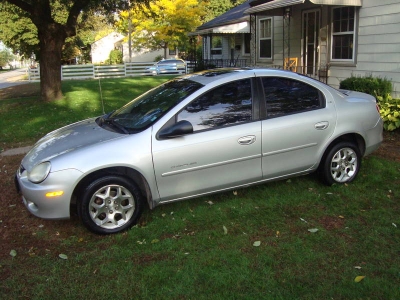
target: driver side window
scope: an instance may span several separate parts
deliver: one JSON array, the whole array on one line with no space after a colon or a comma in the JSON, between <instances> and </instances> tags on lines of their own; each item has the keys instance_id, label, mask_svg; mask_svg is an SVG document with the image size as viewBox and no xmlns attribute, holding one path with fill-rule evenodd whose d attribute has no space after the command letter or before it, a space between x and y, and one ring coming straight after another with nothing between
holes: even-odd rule
<instances>
[{"instance_id":1,"label":"driver side window","mask_svg":"<svg viewBox=\"0 0 400 300\"><path fill-rule=\"evenodd\" d=\"M177 121L186 120L190 122L193 126L194 132L248 122L252 120L252 104L251 83L251 79L243 79L245 80L236 81L225 84L205 93L185 107L177 116Z\"/></svg>"}]
</instances>

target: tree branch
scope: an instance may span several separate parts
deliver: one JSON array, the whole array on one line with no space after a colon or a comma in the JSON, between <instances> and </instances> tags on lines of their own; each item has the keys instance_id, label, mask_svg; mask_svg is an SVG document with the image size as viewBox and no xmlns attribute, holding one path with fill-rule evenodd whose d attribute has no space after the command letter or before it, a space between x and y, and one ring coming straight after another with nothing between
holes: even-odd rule
<instances>
[{"instance_id":1,"label":"tree branch","mask_svg":"<svg viewBox=\"0 0 400 300\"><path fill-rule=\"evenodd\" d=\"M34 13L33 12L33 6L30 4L24 1L20 0L4 0L4 1L14 5L20 8L30 14Z\"/></svg>"},{"instance_id":2,"label":"tree branch","mask_svg":"<svg viewBox=\"0 0 400 300\"><path fill-rule=\"evenodd\" d=\"M77 21L80 14L83 9L87 7L90 3L90 0L76 0L70 10L67 21L65 26L65 30L67 34L67 36L74 36L76 33Z\"/></svg>"}]
</instances>

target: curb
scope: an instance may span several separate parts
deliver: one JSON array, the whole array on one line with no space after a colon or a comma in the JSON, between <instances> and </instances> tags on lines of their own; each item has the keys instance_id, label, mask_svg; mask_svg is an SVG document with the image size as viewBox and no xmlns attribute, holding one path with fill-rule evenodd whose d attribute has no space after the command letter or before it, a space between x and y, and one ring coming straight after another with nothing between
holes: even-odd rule
<instances>
[{"instance_id":1,"label":"curb","mask_svg":"<svg viewBox=\"0 0 400 300\"><path fill-rule=\"evenodd\" d=\"M25 146L27 147L16 148L10 149L0 153L0 156L9 156L25 154L33 147L31 146Z\"/></svg>"}]
</instances>

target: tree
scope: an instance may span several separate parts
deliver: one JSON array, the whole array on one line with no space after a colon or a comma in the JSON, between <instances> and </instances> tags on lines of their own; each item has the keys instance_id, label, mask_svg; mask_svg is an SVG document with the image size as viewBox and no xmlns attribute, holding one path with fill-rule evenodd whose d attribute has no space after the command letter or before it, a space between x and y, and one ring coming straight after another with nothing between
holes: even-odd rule
<instances>
[{"instance_id":1,"label":"tree","mask_svg":"<svg viewBox=\"0 0 400 300\"><path fill-rule=\"evenodd\" d=\"M206 0L206 13L205 17L203 21L205 23L223 14L232 8L248 0Z\"/></svg>"},{"instance_id":2,"label":"tree","mask_svg":"<svg viewBox=\"0 0 400 300\"><path fill-rule=\"evenodd\" d=\"M14 59L14 55L7 49L5 48L0 50L0 68L1 68L6 65L12 60Z\"/></svg>"},{"instance_id":3,"label":"tree","mask_svg":"<svg viewBox=\"0 0 400 300\"><path fill-rule=\"evenodd\" d=\"M62 97L61 84L61 68L62 50L67 38L75 36L77 28L80 22L84 22L89 15L99 11L106 13L111 13L129 7L130 3L139 4L147 4L148 0L62 0L0 0L1 11L10 11L14 10L20 19L27 18L33 23L37 31L37 37L39 41L39 50L40 74L41 96L44 101L51 101ZM3 42L8 43L9 41L3 39Z\"/></svg>"},{"instance_id":4,"label":"tree","mask_svg":"<svg viewBox=\"0 0 400 300\"><path fill-rule=\"evenodd\" d=\"M164 57L167 57L167 50L178 48L182 50L187 48L189 43L188 33L192 31L201 24L201 19L204 14L204 5L196 0L157 0L151 2L148 8L144 9L133 8L132 10L121 12L120 19L117 23L118 28L123 32L128 33L129 29L129 22L131 23L132 41L132 47L137 50L147 49L152 50L164 49Z\"/></svg>"}]
</instances>

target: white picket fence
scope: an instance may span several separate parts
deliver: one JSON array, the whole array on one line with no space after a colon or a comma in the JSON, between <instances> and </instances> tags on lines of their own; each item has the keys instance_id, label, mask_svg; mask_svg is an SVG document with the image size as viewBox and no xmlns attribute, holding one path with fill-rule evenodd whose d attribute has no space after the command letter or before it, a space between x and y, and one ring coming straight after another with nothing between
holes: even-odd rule
<instances>
[{"instance_id":1,"label":"white picket fence","mask_svg":"<svg viewBox=\"0 0 400 300\"><path fill-rule=\"evenodd\" d=\"M68 65L62 66L62 80L77 79L109 78L138 76L149 75L149 73L145 73L145 69L150 66L154 65L154 62L145 62L143 63L127 63L116 65L94 65L90 64L84 65ZM40 81L40 68L29 68L28 73L29 77L29 81ZM190 72L190 68L186 67L186 73Z\"/></svg>"}]
</instances>

